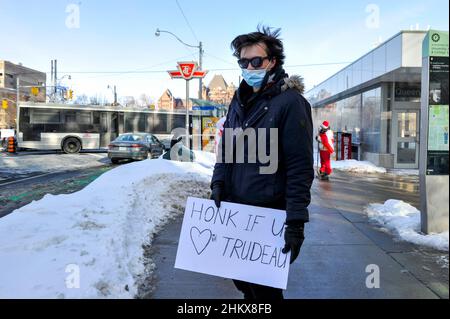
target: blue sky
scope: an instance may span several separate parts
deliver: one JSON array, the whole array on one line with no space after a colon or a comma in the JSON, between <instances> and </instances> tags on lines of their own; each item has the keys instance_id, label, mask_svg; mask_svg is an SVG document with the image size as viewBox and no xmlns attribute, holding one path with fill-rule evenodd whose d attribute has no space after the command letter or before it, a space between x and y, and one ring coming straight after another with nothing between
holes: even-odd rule
<instances>
[{"instance_id":1,"label":"blue sky","mask_svg":"<svg viewBox=\"0 0 450 319\"><path fill-rule=\"evenodd\" d=\"M107 89L107 85L117 85L119 95L139 95L143 93L157 99L167 87L182 98L185 91L184 81L170 79L165 70L175 69L177 60L197 60L198 50L184 46L168 34L154 35L156 28L172 31L189 44L197 45L199 41L203 42L205 53L203 64L204 69L211 70L205 80L208 84L214 74L222 74L228 82L238 83L240 73L230 48L230 43L236 35L253 31L259 23L281 28L287 57L285 65L288 73L303 75L308 89L319 83L346 65L301 66L297 65L339 62L351 62L368 52L380 38L383 42L400 31L418 25L420 29L430 28L448 30L448 4L447 0L351 1L300 1L287 0L280 2L262 0L256 1L177 0L155 1L116 1L98 0L62 1L0 0L0 20L4 26L0 44L0 58L50 73L50 59L58 59L59 76L70 73L73 79L64 83L73 87L76 94L100 95L111 99L111 92ZM67 28L66 21L70 14L65 11L69 4L77 4L81 14L79 28ZM114 74L78 72L101 72L106 71L148 71L148 73L124 73ZM192 98L196 96L198 82L191 81ZM376 14L373 8L379 11L379 21L372 20ZM183 10L189 25L184 18L178 4ZM231 69L223 72L217 69Z\"/></svg>"}]
</instances>

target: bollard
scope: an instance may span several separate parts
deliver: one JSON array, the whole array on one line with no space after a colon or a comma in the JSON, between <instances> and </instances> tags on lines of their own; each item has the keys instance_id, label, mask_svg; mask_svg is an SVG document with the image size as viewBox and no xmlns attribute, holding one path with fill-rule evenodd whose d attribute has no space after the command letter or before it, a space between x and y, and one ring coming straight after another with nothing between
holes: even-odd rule
<instances>
[{"instance_id":1,"label":"bollard","mask_svg":"<svg viewBox=\"0 0 450 319\"><path fill-rule=\"evenodd\" d=\"M7 152L10 153L16 153L16 142L14 137L9 137L8 140Z\"/></svg>"}]
</instances>

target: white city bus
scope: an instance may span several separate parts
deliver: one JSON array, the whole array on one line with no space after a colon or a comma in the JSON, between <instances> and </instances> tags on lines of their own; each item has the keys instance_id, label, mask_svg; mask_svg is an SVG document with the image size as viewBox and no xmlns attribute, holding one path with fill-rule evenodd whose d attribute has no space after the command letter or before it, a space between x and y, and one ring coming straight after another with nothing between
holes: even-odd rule
<instances>
[{"instance_id":1,"label":"white city bus","mask_svg":"<svg viewBox=\"0 0 450 319\"><path fill-rule=\"evenodd\" d=\"M153 134L163 141L169 138L171 131L175 128L185 126L185 114L182 110L178 111L157 111L107 106L79 105L32 103L19 103L19 114L18 147L25 149L48 150L61 150L67 153L76 153L82 150L95 150L107 148L110 142L120 134L128 132L148 132Z\"/></svg>"},{"instance_id":2,"label":"white city bus","mask_svg":"<svg viewBox=\"0 0 450 319\"><path fill-rule=\"evenodd\" d=\"M174 128L185 128L185 110L164 111L160 110L139 109L109 106L56 104L21 102L19 108L18 147L24 149L47 150L61 150L67 153L76 153L82 150L91 150L106 149L111 141L115 139L119 134L133 132L147 132L153 134L169 147L171 134ZM194 128L201 128L200 132L196 129L191 131L196 137L193 142L195 149L202 149L203 118L220 115L215 111L191 111L190 122Z\"/></svg>"}]
</instances>

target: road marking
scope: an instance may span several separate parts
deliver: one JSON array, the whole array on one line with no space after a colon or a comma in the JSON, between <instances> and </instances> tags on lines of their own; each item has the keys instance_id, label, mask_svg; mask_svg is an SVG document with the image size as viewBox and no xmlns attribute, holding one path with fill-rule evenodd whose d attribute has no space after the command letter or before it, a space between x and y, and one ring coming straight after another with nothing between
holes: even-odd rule
<instances>
[{"instance_id":1,"label":"road marking","mask_svg":"<svg viewBox=\"0 0 450 319\"><path fill-rule=\"evenodd\" d=\"M51 172L25 178L4 183L0 183L0 186L3 186L21 182L24 181L33 179L49 175L53 174L57 174L68 173L79 171L80 170L65 170L67 171L63 171ZM111 165L97 165L99 166L87 167L86 168L86 169L99 168L102 170L107 168Z\"/></svg>"},{"instance_id":2,"label":"road marking","mask_svg":"<svg viewBox=\"0 0 450 319\"><path fill-rule=\"evenodd\" d=\"M49 172L51 173L47 173L34 176L26 178L13 181L5 183L0 183L0 186L10 185L11 184L18 183L24 181L33 179L41 177L48 175L59 173L62 173L60 172Z\"/></svg>"}]
</instances>

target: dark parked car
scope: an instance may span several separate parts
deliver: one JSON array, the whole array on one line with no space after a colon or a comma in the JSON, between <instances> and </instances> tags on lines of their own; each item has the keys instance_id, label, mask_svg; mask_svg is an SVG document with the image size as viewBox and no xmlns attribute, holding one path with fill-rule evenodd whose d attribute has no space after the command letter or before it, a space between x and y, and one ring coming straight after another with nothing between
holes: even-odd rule
<instances>
[{"instance_id":1,"label":"dark parked car","mask_svg":"<svg viewBox=\"0 0 450 319\"><path fill-rule=\"evenodd\" d=\"M164 144L159 141L155 136L149 133L126 133L120 135L113 141L109 144L108 156L111 160L112 163L118 163L119 160L128 159L137 160L141 160L149 158L157 158L164 152L165 148Z\"/></svg>"}]
</instances>

